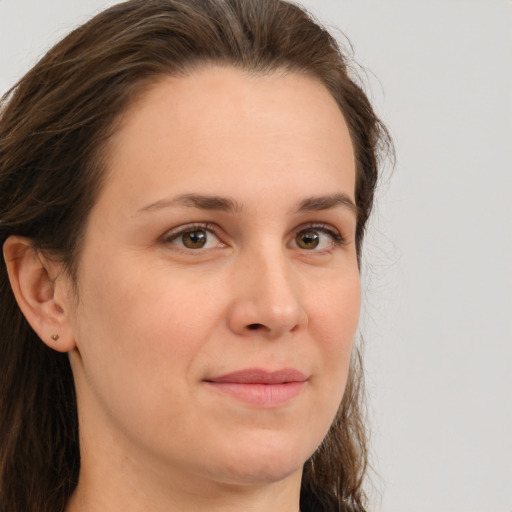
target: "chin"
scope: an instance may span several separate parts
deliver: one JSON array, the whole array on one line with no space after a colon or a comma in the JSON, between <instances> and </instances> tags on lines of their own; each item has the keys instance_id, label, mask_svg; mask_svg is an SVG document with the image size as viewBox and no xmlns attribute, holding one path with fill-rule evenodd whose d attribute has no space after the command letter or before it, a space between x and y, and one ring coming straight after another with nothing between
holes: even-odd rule
<instances>
[{"instance_id":1,"label":"chin","mask_svg":"<svg viewBox=\"0 0 512 512\"><path fill-rule=\"evenodd\" d=\"M317 445L305 447L303 438L301 444L291 442L291 439L269 439L256 442L248 443L243 447L232 446L229 452L228 457L221 461L215 471L216 476L226 482L230 482L241 485L263 485L278 482L298 473L302 473L303 465L316 449Z\"/></svg>"},{"instance_id":2,"label":"chin","mask_svg":"<svg viewBox=\"0 0 512 512\"><path fill-rule=\"evenodd\" d=\"M268 485L282 481L298 473L302 474L302 469L305 461L291 463L288 461L265 461L259 460L254 462L250 461L241 461L235 466L228 467L224 468L224 475L217 474L216 479L223 482L243 486L251 486Z\"/></svg>"}]
</instances>

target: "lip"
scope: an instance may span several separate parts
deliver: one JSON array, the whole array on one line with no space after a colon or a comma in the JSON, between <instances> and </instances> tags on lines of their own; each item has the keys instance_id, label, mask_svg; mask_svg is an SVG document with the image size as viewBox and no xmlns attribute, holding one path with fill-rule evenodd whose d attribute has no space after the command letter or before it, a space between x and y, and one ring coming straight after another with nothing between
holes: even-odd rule
<instances>
[{"instance_id":1,"label":"lip","mask_svg":"<svg viewBox=\"0 0 512 512\"><path fill-rule=\"evenodd\" d=\"M266 408L276 407L287 403L299 394L305 386L308 379L303 373L297 370L288 368L270 372L262 369L252 368L233 372L223 375L205 379L205 383L221 393L225 394L248 404Z\"/></svg>"}]
</instances>

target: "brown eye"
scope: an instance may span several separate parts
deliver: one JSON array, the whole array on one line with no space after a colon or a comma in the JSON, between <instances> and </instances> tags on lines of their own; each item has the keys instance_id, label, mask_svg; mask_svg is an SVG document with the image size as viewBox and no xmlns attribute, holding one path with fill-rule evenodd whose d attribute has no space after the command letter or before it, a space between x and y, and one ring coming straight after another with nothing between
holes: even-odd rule
<instances>
[{"instance_id":1,"label":"brown eye","mask_svg":"<svg viewBox=\"0 0 512 512\"><path fill-rule=\"evenodd\" d=\"M205 230L195 230L186 232L181 235L181 240L184 247L191 249L198 249L202 248L206 245L207 241L207 234Z\"/></svg>"},{"instance_id":2,"label":"brown eye","mask_svg":"<svg viewBox=\"0 0 512 512\"><path fill-rule=\"evenodd\" d=\"M318 231L312 230L303 230L298 233L295 238L298 247L308 250L315 249L319 245L320 241L320 236Z\"/></svg>"},{"instance_id":3,"label":"brown eye","mask_svg":"<svg viewBox=\"0 0 512 512\"><path fill-rule=\"evenodd\" d=\"M226 246L215 233L215 227L205 223L206 224L191 224L180 226L167 233L162 237L165 244L187 250L193 250L198 251L225 247Z\"/></svg>"}]
</instances>

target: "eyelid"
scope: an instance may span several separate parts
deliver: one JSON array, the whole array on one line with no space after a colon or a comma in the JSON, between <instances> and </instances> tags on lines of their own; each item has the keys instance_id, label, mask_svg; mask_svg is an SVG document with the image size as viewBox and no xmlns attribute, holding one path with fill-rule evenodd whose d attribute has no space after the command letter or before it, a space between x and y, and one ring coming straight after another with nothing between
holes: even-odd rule
<instances>
[{"instance_id":1,"label":"eyelid","mask_svg":"<svg viewBox=\"0 0 512 512\"><path fill-rule=\"evenodd\" d=\"M185 233L190 232L197 230L201 230L208 231L214 235L223 246L227 245L221 240L221 238L219 233L220 229L216 224L208 222L193 222L178 226L169 230L164 233L161 238L162 242L166 243L170 243L177 239L181 235ZM201 249L188 249L192 251L197 252ZM187 250L187 247L182 249Z\"/></svg>"},{"instance_id":2,"label":"eyelid","mask_svg":"<svg viewBox=\"0 0 512 512\"><path fill-rule=\"evenodd\" d=\"M306 223L299 226L294 230L294 236L303 231L310 229L320 231L329 235L332 237L335 246L343 245L347 243L346 239L340 231L335 227L333 225L321 222L309 222L311 223Z\"/></svg>"}]
</instances>

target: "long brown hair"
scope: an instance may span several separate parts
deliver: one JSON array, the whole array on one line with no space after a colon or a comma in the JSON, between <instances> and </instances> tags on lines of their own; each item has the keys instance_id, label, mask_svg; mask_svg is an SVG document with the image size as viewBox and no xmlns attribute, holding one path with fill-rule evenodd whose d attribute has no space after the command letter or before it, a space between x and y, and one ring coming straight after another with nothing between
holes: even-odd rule
<instances>
[{"instance_id":1,"label":"long brown hair","mask_svg":"<svg viewBox=\"0 0 512 512\"><path fill-rule=\"evenodd\" d=\"M333 37L298 6L281 0L133 0L111 7L72 32L45 55L2 99L0 118L0 244L13 234L29 237L35 247L61 260L71 277L75 278L84 226L106 173L104 162L109 139L121 114L158 76L187 74L203 64L227 65L262 74L278 70L307 74L324 84L340 106L350 130L356 158L356 201L358 212L356 239L358 255L374 196L382 150L390 146L389 137L354 76L346 56ZM4 512L62 512L78 481L80 461L76 401L72 374L67 356L47 348L30 327L18 307L8 281L5 262L0 261L0 509ZM367 440L361 406L362 371L359 353L355 348L346 391L335 420L325 440L304 467L301 495L302 510L364 511L366 502L362 484L367 462Z\"/></svg>"}]
</instances>

